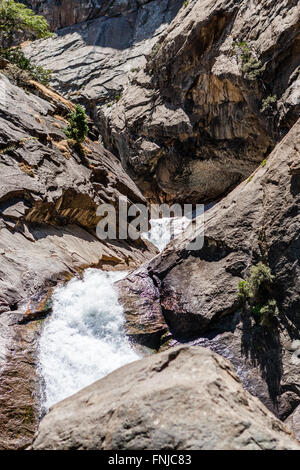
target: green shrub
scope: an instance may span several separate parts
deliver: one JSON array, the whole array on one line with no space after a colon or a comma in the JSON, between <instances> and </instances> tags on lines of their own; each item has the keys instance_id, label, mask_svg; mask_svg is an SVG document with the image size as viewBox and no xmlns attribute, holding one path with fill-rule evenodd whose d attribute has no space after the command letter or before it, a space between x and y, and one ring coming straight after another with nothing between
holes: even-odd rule
<instances>
[{"instance_id":1,"label":"green shrub","mask_svg":"<svg viewBox=\"0 0 300 470\"><path fill-rule=\"evenodd\" d=\"M14 64L9 64L5 69L3 72L7 77L13 80L20 87L27 89L27 86L32 77L30 75L27 71L23 70L16 65Z\"/></svg>"},{"instance_id":2,"label":"green shrub","mask_svg":"<svg viewBox=\"0 0 300 470\"><path fill-rule=\"evenodd\" d=\"M9 49L0 48L0 56L14 64L18 67L23 71L27 72L28 80L32 79L37 81L47 86L50 82L52 73L51 70L45 69L42 67L31 64L31 62L24 54L20 47L17 47ZM13 78L15 77L10 74L6 74ZM23 74L24 78L26 76Z\"/></svg>"},{"instance_id":3,"label":"green shrub","mask_svg":"<svg viewBox=\"0 0 300 470\"><path fill-rule=\"evenodd\" d=\"M85 139L88 133L88 123L87 116L85 110L81 105L77 105L75 111L69 115L69 125L65 131L66 136L70 139L74 139L77 144L81 144Z\"/></svg>"},{"instance_id":4,"label":"green shrub","mask_svg":"<svg viewBox=\"0 0 300 470\"><path fill-rule=\"evenodd\" d=\"M43 67L39 66L32 66L32 68L30 72L32 76L33 79L37 81L46 86L48 86L51 80L52 76L52 71L49 69L44 69Z\"/></svg>"},{"instance_id":5,"label":"green shrub","mask_svg":"<svg viewBox=\"0 0 300 470\"><path fill-rule=\"evenodd\" d=\"M232 46L233 48L233 52L237 54L237 49L239 50L242 62L242 71L244 75L248 80L253 81L260 77L266 68L266 64L262 64L261 60L257 59L254 54L251 48L244 40L240 42L234 42Z\"/></svg>"},{"instance_id":6,"label":"green shrub","mask_svg":"<svg viewBox=\"0 0 300 470\"><path fill-rule=\"evenodd\" d=\"M267 159L264 159L260 164L261 167L265 167L266 163L267 163Z\"/></svg>"},{"instance_id":7,"label":"green shrub","mask_svg":"<svg viewBox=\"0 0 300 470\"><path fill-rule=\"evenodd\" d=\"M51 36L48 23L44 17L36 15L33 11L21 3L11 0L0 0L0 47L8 48L15 44L19 43L28 38L33 39L45 38Z\"/></svg>"},{"instance_id":8,"label":"green shrub","mask_svg":"<svg viewBox=\"0 0 300 470\"><path fill-rule=\"evenodd\" d=\"M278 314L279 313L276 301L275 299L270 299L265 305L260 308L258 313L257 314L259 317L259 323L260 325L270 327L274 319Z\"/></svg>"},{"instance_id":9,"label":"green shrub","mask_svg":"<svg viewBox=\"0 0 300 470\"><path fill-rule=\"evenodd\" d=\"M250 292L249 288L250 290L249 284L247 281L243 280L244 281L239 281L238 285L239 295L240 298L245 301L249 298Z\"/></svg>"},{"instance_id":10,"label":"green shrub","mask_svg":"<svg viewBox=\"0 0 300 470\"><path fill-rule=\"evenodd\" d=\"M257 321L260 325L269 326L274 318L278 313L277 303L275 299L271 298L272 292L272 286L274 281L274 277L271 273L270 268L261 262L259 262L256 266L252 266L250 270L250 275L248 279L239 282L238 287L238 294L244 305L248 304L251 308L251 310Z\"/></svg>"},{"instance_id":11,"label":"green shrub","mask_svg":"<svg viewBox=\"0 0 300 470\"><path fill-rule=\"evenodd\" d=\"M277 101L277 95L270 95L262 101L262 106L260 110L261 113L272 112L274 111Z\"/></svg>"},{"instance_id":12,"label":"green shrub","mask_svg":"<svg viewBox=\"0 0 300 470\"><path fill-rule=\"evenodd\" d=\"M30 60L25 56L19 44L26 39L46 38L51 36L48 24L45 18L37 15L30 9L24 5L13 0L0 0L0 56L14 64L24 71L28 74L28 80L33 79L40 82L45 85L49 84L51 77L51 71L35 65L31 64ZM20 83L25 81L26 74L22 74L16 73ZM10 76L12 68L6 74ZM12 47L13 45L18 47Z\"/></svg>"},{"instance_id":13,"label":"green shrub","mask_svg":"<svg viewBox=\"0 0 300 470\"><path fill-rule=\"evenodd\" d=\"M266 64L262 65L262 64L261 60L259 60L253 57L252 57L242 65L242 70L245 76L248 80L253 81L260 77L265 70L266 68Z\"/></svg>"}]
</instances>

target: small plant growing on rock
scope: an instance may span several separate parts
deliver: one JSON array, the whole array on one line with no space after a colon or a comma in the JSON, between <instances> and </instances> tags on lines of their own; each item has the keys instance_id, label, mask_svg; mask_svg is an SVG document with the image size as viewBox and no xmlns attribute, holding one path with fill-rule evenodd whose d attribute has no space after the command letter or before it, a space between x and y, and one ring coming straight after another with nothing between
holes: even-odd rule
<instances>
[{"instance_id":1,"label":"small plant growing on rock","mask_svg":"<svg viewBox=\"0 0 300 470\"><path fill-rule=\"evenodd\" d=\"M277 101L277 95L270 95L262 101L262 105L260 111L262 113L271 113L274 111Z\"/></svg>"},{"instance_id":2,"label":"small plant growing on rock","mask_svg":"<svg viewBox=\"0 0 300 470\"><path fill-rule=\"evenodd\" d=\"M88 133L88 121L87 116L85 110L81 105L77 105L74 112L70 114L69 119L69 125L65 131L66 136L70 139L76 142L77 146L81 146L85 139Z\"/></svg>"},{"instance_id":3,"label":"small plant growing on rock","mask_svg":"<svg viewBox=\"0 0 300 470\"><path fill-rule=\"evenodd\" d=\"M157 43L155 44L154 45L151 52L151 56L154 57L158 52L160 48L160 44Z\"/></svg>"},{"instance_id":4,"label":"small plant growing on rock","mask_svg":"<svg viewBox=\"0 0 300 470\"><path fill-rule=\"evenodd\" d=\"M251 306L251 311L259 324L263 326L270 326L276 315L278 315L278 310L276 300L272 298L272 286L274 281L274 277L271 273L270 268L261 262L256 265L251 267L250 271L250 275L248 279L239 282L238 287L238 293L239 297L244 304Z\"/></svg>"},{"instance_id":5,"label":"small plant growing on rock","mask_svg":"<svg viewBox=\"0 0 300 470\"><path fill-rule=\"evenodd\" d=\"M265 305L261 307L257 313L259 317L259 324L263 326L269 327L271 326L274 319L278 314L279 313L276 301L275 299L270 299Z\"/></svg>"},{"instance_id":6,"label":"small plant growing on rock","mask_svg":"<svg viewBox=\"0 0 300 470\"><path fill-rule=\"evenodd\" d=\"M249 45L244 41L239 42L234 42L232 46L233 48L233 52L241 57L242 65L242 71L244 75L248 80L253 81L259 78L266 69L266 64L262 64L262 61L256 57L253 51Z\"/></svg>"},{"instance_id":7,"label":"small plant growing on rock","mask_svg":"<svg viewBox=\"0 0 300 470\"><path fill-rule=\"evenodd\" d=\"M261 167L265 167L266 163L267 163L267 159L264 159L260 164Z\"/></svg>"},{"instance_id":8,"label":"small plant growing on rock","mask_svg":"<svg viewBox=\"0 0 300 470\"><path fill-rule=\"evenodd\" d=\"M49 85L51 78L52 74L51 70L44 68L40 66L33 65L30 61L25 55L20 47L8 49L0 49L0 56L12 63L7 67L5 68L4 73L10 78L15 80L18 85L22 86L27 83L31 80L35 80L41 83L46 86ZM15 71L18 66L20 72L22 71L23 75L21 74L24 80L18 80L20 74L19 72ZM13 69L16 73L16 74L12 72Z\"/></svg>"}]
</instances>

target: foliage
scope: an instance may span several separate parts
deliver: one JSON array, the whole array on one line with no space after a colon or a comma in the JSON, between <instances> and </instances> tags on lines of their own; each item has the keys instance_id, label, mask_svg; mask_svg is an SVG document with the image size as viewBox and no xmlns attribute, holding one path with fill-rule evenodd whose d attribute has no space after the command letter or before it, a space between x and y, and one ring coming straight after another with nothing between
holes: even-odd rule
<instances>
[{"instance_id":1,"label":"foliage","mask_svg":"<svg viewBox=\"0 0 300 470\"><path fill-rule=\"evenodd\" d=\"M270 112L272 112L274 109L277 102L277 95L270 95L262 101L262 106L260 110L261 113Z\"/></svg>"},{"instance_id":2,"label":"foliage","mask_svg":"<svg viewBox=\"0 0 300 470\"><path fill-rule=\"evenodd\" d=\"M27 74L21 74L16 71L16 77L11 74L12 68L9 69L7 74L19 84L21 85L20 80L18 82L17 78L22 76L24 82L27 82L31 79L35 80L47 86L51 79L51 70L44 68L40 66L33 65L30 61L24 54L20 47L17 47L9 49L0 49L0 56L14 64ZM27 80L24 78L27 77Z\"/></svg>"},{"instance_id":3,"label":"foliage","mask_svg":"<svg viewBox=\"0 0 300 470\"><path fill-rule=\"evenodd\" d=\"M259 324L263 326L267 326L267 327L271 326L273 320L278 314L279 313L276 301L275 299L270 299L266 304L261 307L257 313L259 317Z\"/></svg>"},{"instance_id":4,"label":"foliage","mask_svg":"<svg viewBox=\"0 0 300 470\"><path fill-rule=\"evenodd\" d=\"M25 39L45 38L50 36L49 26L45 18L37 15L30 9L24 5L13 0L0 0L0 46L5 48L10 47L17 42L21 42Z\"/></svg>"},{"instance_id":5,"label":"foliage","mask_svg":"<svg viewBox=\"0 0 300 470\"><path fill-rule=\"evenodd\" d=\"M157 43L155 44L154 45L151 51L151 56L154 57L158 52L161 46L161 45Z\"/></svg>"},{"instance_id":6,"label":"foliage","mask_svg":"<svg viewBox=\"0 0 300 470\"><path fill-rule=\"evenodd\" d=\"M43 67L39 66L33 66L33 68L30 73L31 73L33 79L41 83L46 86L50 83L52 75L52 71L49 69L44 69Z\"/></svg>"},{"instance_id":7,"label":"foliage","mask_svg":"<svg viewBox=\"0 0 300 470\"><path fill-rule=\"evenodd\" d=\"M77 144L81 144L85 139L88 133L88 123L87 116L85 110L81 105L77 105L75 111L69 115L69 125L65 131L66 136L70 139L74 139Z\"/></svg>"},{"instance_id":8,"label":"foliage","mask_svg":"<svg viewBox=\"0 0 300 470\"><path fill-rule=\"evenodd\" d=\"M238 52L240 55L242 63L242 70L244 75L248 80L253 81L260 77L266 68L266 64L262 64L261 60L257 59L251 48L244 40L240 42L234 42L232 46L233 48L233 52L236 53Z\"/></svg>"},{"instance_id":9,"label":"foliage","mask_svg":"<svg viewBox=\"0 0 300 470\"><path fill-rule=\"evenodd\" d=\"M260 164L261 167L265 167L266 163L267 163L267 159L264 159Z\"/></svg>"},{"instance_id":10,"label":"foliage","mask_svg":"<svg viewBox=\"0 0 300 470\"><path fill-rule=\"evenodd\" d=\"M13 80L19 86L25 89L26 89L28 84L31 79L31 77L27 71L23 70L16 65L14 64L9 64L5 69L3 72L7 77Z\"/></svg>"},{"instance_id":11,"label":"foliage","mask_svg":"<svg viewBox=\"0 0 300 470\"><path fill-rule=\"evenodd\" d=\"M250 270L250 275L248 279L239 282L238 287L238 295L244 304L250 304L252 312L259 324L265 326L270 326L274 317L278 314L278 310L276 300L271 297L272 285L274 281L274 277L271 273L270 268L261 262L259 262L256 266L252 266Z\"/></svg>"},{"instance_id":12,"label":"foliage","mask_svg":"<svg viewBox=\"0 0 300 470\"><path fill-rule=\"evenodd\" d=\"M13 0L0 0L0 56L20 68L22 72L16 70L16 67L8 66L6 73L9 77L15 80L18 84L23 85L31 79L38 81L44 85L48 85L51 78L51 71L35 65L31 64L30 60L25 56L20 46L12 47L27 39L45 38L51 36L48 24L45 18L37 15L30 9L24 5ZM15 71L15 77L13 74Z\"/></svg>"}]
</instances>

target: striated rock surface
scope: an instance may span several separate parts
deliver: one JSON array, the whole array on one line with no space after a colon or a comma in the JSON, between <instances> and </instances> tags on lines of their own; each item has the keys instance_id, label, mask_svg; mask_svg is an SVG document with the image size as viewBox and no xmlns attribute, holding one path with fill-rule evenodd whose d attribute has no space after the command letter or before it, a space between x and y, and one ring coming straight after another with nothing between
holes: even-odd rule
<instances>
[{"instance_id":1,"label":"striated rock surface","mask_svg":"<svg viewBox=\"0 0 300 470\"><path fill-rule=\"evenodd\" d=\"M131 2L127 1L104 1L93 1L88 3L78 0L74 2L62 2L53 9L51 0L44 3L46 18L57 27L67 24L56 21L56 14L61 16L69 12L68 21L80 11L80 22L68 28L59 29L54 37L46 41L37 41L25 47L25 51L33 60L53 71L53 79L52 83L55 89L85 104L93 117L97 119L98 105L109 105L117 99L128 82L128 74L135 74L137 69L145 64L146 59L158 37L176 14L182 4L181 0L171 0L155 1L143 0ZM86 15L91 15L95 19L81 22ZM38 11L43 11L40 4ZM97 3L98 7L94 8Z\"/></svg>"},{"instance_id":2,"label":"striated rock surface","mask_svg":"<svg viewBox=\"0 0 300 470\"><path fill-rule=\"evenodd\" d=\"M22 448L28 445L36 428L39 406L35 356L41 319L49 312L48 298L53 287L90 266L108 269L129 269L137 266L157 252L152 246L143 242L110 244L102 242L95 235L96 224L100 220L96 215L97 206L103 202L117 206L119 196L127 196L130 203L146 202L138 189L126 174L117 158L104 149L97 140L91 123L90 134L84 145L84 152L80 155L68 144L63 130L67 125L66 117L74 105L52 91L34 82L28 83L26 92L12 83L6 76L0 73L1 89L0 112L0 334L0 419L1 425L0 448Z\"/></svg>"},{"instance_id":3,"label":"striated rock surface","mask_svg":"<svg viewBox=\"0 0 300 470\"><path fill-rule=\"evenodd\" d=\"M184 348L180 347L142 360L123 367L101 380L54 406L42 421L32 448L38 450L96 449L101 450L241 450L300 449L300 445L281 422L272 415L259 401L244 390L230 363L219 356L202 348Z\"/></svg>"},{"instance_id":4,"label":"striated rock surface","mask_svg":"<svg viewBox=\"0 0 300 470\"><path fill-rule=\"evenodd\" d=\"M53 31L102 16L110 17L114 17L125 14L129 11L138 12L140 7L148 3L154 3L150 0L115 0L111 1L107 0L50 0L23 0L23 2L33 9L36 13L46 17Z\"/></svg>"},{"instance_id":5,"label":"striated rock surface","mask_svg":"<svg viewBox=\"0 0 300 470\"><path fill-rule=\"evenodd\" d=\"M123 165L135 179L147 198L186 202L213 200L225 193L251 173L295 122L299 114L300 93L299 62L300 14L299 1L289 0L259 2L242 0L191 0L187 2L132 2L114 2L115 16L103 10L96 19L58 31L58 37L49 40L44 44L37 42L27 47L25 52L36 61L54 70L53 84L63 92L72 91L76 99L85 104L96 121L107 147L120 157ZM50 10L47 16L52 21ZM102 2L104 9L107 2Z\"/></svg>"},{"instance_id":6,"label":"striated rock surface","mask_svg":"<svg viewBox=\"0 0 300 470\"><path fill-rule=\"evenodd\" d=\"M299 330L300 326L299 306L300 278L299 251L300 175L292 169L300 162L300 119L270 155L265 165L258 168L248 180L244 182L205 214L204 246L201 250L191 251L186 247L196 237L191 225L186 231L183 239L174 240L160 255L119 283L120 298L125 308L128 333L139 343L156 349L170 347L182 342L204 346L228 358L234 365L246 389L259 398L282 419L287 419L300 404L299 358L300 348ZM238 293L238 282L246 278L251 267L261 261L269 267L274 277L272 296L277 302L279 313L272 326L261 326L249 311L244 311ZM294 414L293 429L299 434L299 419Z\"/></svg>"}]
</instances>

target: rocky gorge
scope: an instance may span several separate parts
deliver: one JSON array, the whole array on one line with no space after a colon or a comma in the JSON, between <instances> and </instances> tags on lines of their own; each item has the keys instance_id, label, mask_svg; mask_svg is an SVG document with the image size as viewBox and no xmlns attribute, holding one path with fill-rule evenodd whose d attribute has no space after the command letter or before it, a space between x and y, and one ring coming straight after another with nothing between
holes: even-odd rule
<instances>
[{"instance_id":1,"label":"rocky gorge","mask_svg":"<svg viewBox=\"0 0 300 470\"><path fill-rule=\"evenodd\" d=\"M268 1L198 0L181 1L31 0L22 2L46 17L54 34L51 38L23 43L23 51L32 62L52 70L51 85L45 86L33 80L21 87L7 71L9 65L6 60L0 62L0 182L0 397L1 449L198 449L300 449L299 219L300 189L300 2L295 0ZM131 272L115 285L125 318L125 330L133 346L145 357L121 368L52 407L41 421L42 386L38 370L41 332L45 329L43 319L51 316L53 290L91 267L104 270L125 270ZM155 202L184 203L215 203L204 215L204 246L192 252L190 244L198 234L193 222L160 253L148 240L105 242L96 237L97 206L104 202L117 207L118 198L126 196L131 205ZM64 134L69 115L77 103L84 105L89 117L89 131L81 153ZM263 266L270 280L258 302L246 290L258 266Z\"/></svg>"}]
</instances>

